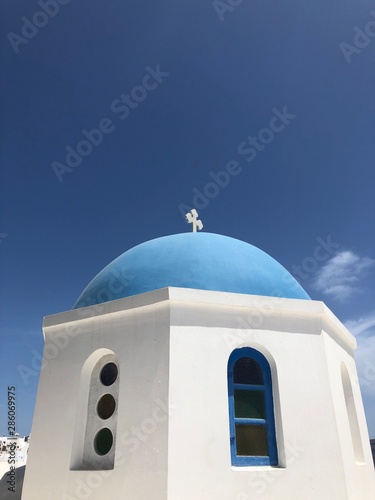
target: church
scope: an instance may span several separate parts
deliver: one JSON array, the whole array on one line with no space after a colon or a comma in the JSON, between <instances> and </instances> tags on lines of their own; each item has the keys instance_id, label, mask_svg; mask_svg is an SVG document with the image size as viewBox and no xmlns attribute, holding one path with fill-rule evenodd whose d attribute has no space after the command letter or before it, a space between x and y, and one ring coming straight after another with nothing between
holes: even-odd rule
<instances>
[{"instance_id":1,"label":"church","mask_svg":"<svg viewBox=\"0 0 375 500\"><path fill-rule=\"evenodd\" d=\"M72 310L46 317L43 326L46 359L52 350L57 351L41 373L32 430L32 436L22 496L22 500L125 500L283 500L371 500L375 498L375 476L366 423L353 353L356 347L356 340L323 302L313 300L285 268L265 252L248 243L227 236L195 231L202 226L193 210L188 219L193 225L193 232L161 237L141 244L125 252L102 270L82 292Z\"/></svg>"}]
</instances>

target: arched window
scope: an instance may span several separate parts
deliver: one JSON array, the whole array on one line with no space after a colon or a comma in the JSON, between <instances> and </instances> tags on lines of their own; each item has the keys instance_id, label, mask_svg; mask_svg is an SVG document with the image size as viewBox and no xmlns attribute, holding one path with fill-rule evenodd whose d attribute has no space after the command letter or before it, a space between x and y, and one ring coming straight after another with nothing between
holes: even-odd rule
<instances>
[{"instance_id":1,"label":"arched window","mask_svg":"<svg viewBox=\"0 0 375 500\"><path fill-rule=\"evenodd\" d=\"M101 348L91 354L84 363L81 374L76 421L71 460L71 470L108 470L114 468L118 409L119 379L119 365L117 357L110 349Z\"/></svg>"},{"instance_id":2,"label":"arched window","mask_svg":"<svg viewBox=\"0 0 375 500\"><path fill-rule=\"evenodd\" d=\"M341 373L343 389L349 424L352 441L355 460L357 464L361 464L365 463L359 424L356 409L352 386L349 373L347 368L342 361L341 368Z\"/></svg>"},{"instance_id":3,"label":"arched window","mask_svg":"<svg viewBox=\"0 0 375 500\"><path fill-rule=\"evenodd\" d=\"M237 466L256 465L277 465L278 461L275 428L272 388L272 380L270 367L265 357L258 351L252 348L245 347L234 350L229 358L228 367L228 386L230 429L230 441L232 464Z\"/></svg>"}]
</instances>

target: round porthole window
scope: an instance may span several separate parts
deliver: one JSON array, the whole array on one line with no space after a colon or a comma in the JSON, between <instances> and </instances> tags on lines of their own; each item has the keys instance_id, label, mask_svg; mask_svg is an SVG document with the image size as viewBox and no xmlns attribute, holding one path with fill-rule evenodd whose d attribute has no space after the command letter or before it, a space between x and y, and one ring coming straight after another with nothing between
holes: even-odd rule
<instances>
[{"instance_id":1,"label":"round porthole window","mask_svg":"<svg viewBox=\"0 0 375 500\"><path fill-rule=\"evenodd\" d=\"M96 435L94 441L94 445L96 453L100 455L105 455L111 450L113 443L113 436L111 431L107 428L102 428Z\"/></svg>"},{"instance_id":2,"label":"round porthole window","mask_svg":"<svg viewBox=\"0 0 375 500\"><path fill-rule=\"evenodd\" d=\"M111 394L106 394L102 396L98 402L97 407L97 412L100 418L105 419L106 419L110 418L113 414L115 410L116 406L116 402L114 398Z\"/></svg>"},{"instance_id":3,"label":"round porthole window","mask_svg":"<svg viewBox=\"0 0 375 500\"><path fill-rule=\"evenodd\" d=\"M103 385L108 386L112 385L116 380L118 375L118 369L116 364L112 362L105 365L104 365L101 371L100 375L100 379L103 384Z\"/></svg>"}]
</instances>

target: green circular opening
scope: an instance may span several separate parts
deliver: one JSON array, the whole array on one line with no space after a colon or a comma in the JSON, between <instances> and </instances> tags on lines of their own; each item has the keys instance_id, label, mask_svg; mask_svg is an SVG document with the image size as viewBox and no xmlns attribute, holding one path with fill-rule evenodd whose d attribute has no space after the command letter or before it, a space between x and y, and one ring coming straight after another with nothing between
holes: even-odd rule
<instances>
[{"instance_id":1,"label":"green circular opening","mask_svg":"<svg viewBox=\"0 0 375 500\"><path fill-rule=\"evenodd\" d=\"M115 410L116 406L116 402L114 398L111 394L106 394L102 396L98 402L97 407L97 412L100 418L105 419L106 419L110 418L113 414Z\"/></svg>"},{"instance_id":2,"label":"green circular opening","mask_svg":"<svg viewBox=\"0 0 375 500\"><path fill-rule=\"evenodd\" d=\"M107 428L103 428L97 433L95 437L94 442L95 451L100 455L106 455L111 449L113 442L113 436L111 431Z\"/></svg>"},{"instance_id":3,"label":"green circular opening","mask_svg":"<svg viewBox=\"0 0 375 500\"><path fill-rule=\"evenodd\" d=\"M116 380L117 379L118 371L117 365L112 362L105 365L104 366L101 371L100 378L103 385L108 386L112 385Z\"/></svg>"}]
</instances>

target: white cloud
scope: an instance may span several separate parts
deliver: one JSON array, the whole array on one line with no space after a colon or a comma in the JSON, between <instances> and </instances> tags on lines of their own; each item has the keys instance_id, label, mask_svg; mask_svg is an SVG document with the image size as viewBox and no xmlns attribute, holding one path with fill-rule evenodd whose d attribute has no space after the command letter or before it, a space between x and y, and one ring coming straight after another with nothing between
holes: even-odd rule
<instances>
[{"instance_id":1,"label":"white cloud","mask_svg":"<svg viewBox=\"0 0 375 500\"><path fill-rule=\"evenodd\" d=\"M375 337L375 312L367 316L363 317L356 320L348 320L345 324L346 328L356 337L360 335L366 336L366 337L374 335Z\"/></svg>"},{"instance_id":2,"label":"white cloud","mask_svg":"<svg viewBox=\"0 0 375 500\"><path fill-rule=\"evenodd\" d=\"M354 294L363 291L362 287L359 285L360 279L363 275L365 271L371 269L375 264L375 260L368 257L361 257L350 251L340 251L319 269L314 280L313 285L315 288L324 294L343 301L349 298Z\"/></svg>"}]
</instances>

